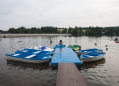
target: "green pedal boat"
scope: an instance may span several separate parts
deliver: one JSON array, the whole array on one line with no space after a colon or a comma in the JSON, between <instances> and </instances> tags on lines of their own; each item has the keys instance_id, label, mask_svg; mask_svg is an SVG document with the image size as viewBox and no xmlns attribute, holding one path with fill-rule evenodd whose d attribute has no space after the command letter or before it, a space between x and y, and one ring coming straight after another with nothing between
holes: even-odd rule
<instances>
[{"instance_id":1,"label":"green pedal boat","mask_svg":"<svg viewBox=\"0 0 119 86\"><path fill-rule=\"evenodd\" d=\"M79 45L70 45L66 48L70 48L76 51L77 50L79 50Z\"/></svg>"}]
</instances>

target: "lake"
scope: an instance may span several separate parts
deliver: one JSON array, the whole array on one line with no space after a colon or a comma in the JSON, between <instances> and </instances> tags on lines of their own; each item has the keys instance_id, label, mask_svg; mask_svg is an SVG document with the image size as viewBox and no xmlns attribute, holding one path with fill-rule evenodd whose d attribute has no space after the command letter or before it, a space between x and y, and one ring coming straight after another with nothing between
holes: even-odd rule
<instances>
[{"instance_id":1,"label":"lake","mask_svg":"<svg viewBox=\"0 0 119 86\"><path fill-rule=\"evenodd\" d=\"M35 37L28 37L10 38L0 38L1 39L0 44L0 86L56 86L57 70L51 70L50 65L50 63L42 64L29 64L11 61L8 61L6 58L8 57L4 54L8 53L11 54L15 52L17 50L22 50L25 48L29 48L33 46L40 46L38 45L47 46L51 48L52 48L57 44L59 43L59 40L62 40L64 45L68 46L69 45L77 45L81 46L82 51L84 49L96 48L101 49L106 53L106 58L99 61L88 63L83 63L81 67L78 67L79 70L85 80L88 85L89 86L119 86L119 55L119 43L116 43L112 40L116 38L116 36L110 37L106 36L98 37L89 37L85 36L79 37L59 36L53 36L52 39L53 43L51 45L50 42L50 37L48 36L39 36ZM98 43L97 44L95 47L94 43ZM106 49L106 44L108 49L107 51ZM118 38L119 40L119 37L117 37ZM20 41L22 42L17 42Z\"/></svg>"}]
</instances>

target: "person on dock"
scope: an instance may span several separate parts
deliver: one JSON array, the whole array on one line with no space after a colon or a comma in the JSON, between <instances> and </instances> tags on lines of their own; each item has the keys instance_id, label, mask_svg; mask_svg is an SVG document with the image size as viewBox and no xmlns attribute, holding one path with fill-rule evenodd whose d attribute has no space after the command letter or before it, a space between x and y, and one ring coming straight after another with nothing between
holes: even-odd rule
<instances>
[{"instance_id":1,"label":"person on dock","mask_svg":"<svg viewBox=\"0 0 119 86\"><path fill-rule=\"evenodd\" d=\"M52 37L50 37L50 45L52 42Z\"/></svg>"},{"instance_id":2,"label":"person on dock","mask_svg":"<svg viewBox=\"0 0 119 86\"><path fill-rule=\"evenodd\" d=\"M59 49L60 47L59 53L62 54L62 51L63 43L61 39L59 43Z\"/></svg>"}]
</instances>

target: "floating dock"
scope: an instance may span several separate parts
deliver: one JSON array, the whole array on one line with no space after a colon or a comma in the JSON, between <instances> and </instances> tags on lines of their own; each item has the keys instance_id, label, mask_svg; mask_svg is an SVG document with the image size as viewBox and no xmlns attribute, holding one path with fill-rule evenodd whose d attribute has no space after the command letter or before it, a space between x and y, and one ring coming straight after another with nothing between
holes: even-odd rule
<instances>
[{"instance_id":1,"label":"floating dock","mask_svg":"<svg viewBox=\"0 0 119 86\"><path fill-rule=\"evenodd\" d=\"M56 48L51 62L51 66L55 66L59 64L57 63L75 63L77 65L81 65L82 63L74 51L70 48L62 48L62 54L59 53L59 48Z\"/></svg>"},{"instance_id":2,"label":"floating dock","mask_svg":"<svg viewBox=\"0 0 119 86\"><path fill-rule=\"evenodd\" d=\"M87 84L83 78L79 71L74 63L58 63L58 67L57 78L56 86L89 86Z\"/></svg>"}]
</instances>

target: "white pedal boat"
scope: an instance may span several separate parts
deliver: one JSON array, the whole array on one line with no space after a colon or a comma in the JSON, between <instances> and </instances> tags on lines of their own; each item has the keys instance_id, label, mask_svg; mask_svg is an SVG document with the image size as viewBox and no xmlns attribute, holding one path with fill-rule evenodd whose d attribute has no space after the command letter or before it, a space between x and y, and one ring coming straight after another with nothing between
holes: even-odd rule
<instances>
[{"instance_id":1,"label":"white pedal boat","mask_svg":"<svg viewBox=\"0 0 119 86\"><path fill-rule=\"evenodd\" d=\"M84 62L91 62L100 60L104 58L106 53L102 52L103 53L93 52L89 52L91 53L87 53L80 56L80 57L83 61Z\"/></svg>"},{"instance_id":2,"label":"white pedal boat","mask_svg":"<svg viewBox=\"0 0 119 86\"><path fill-rule=\"evenodd\" d=\"M49 51L53 52L55 50L53 49L52 49L46 46L37 46L39 47L34 46L30 48L36 49L39 49L45 51Z\"/></svg>"}]
</instances>

